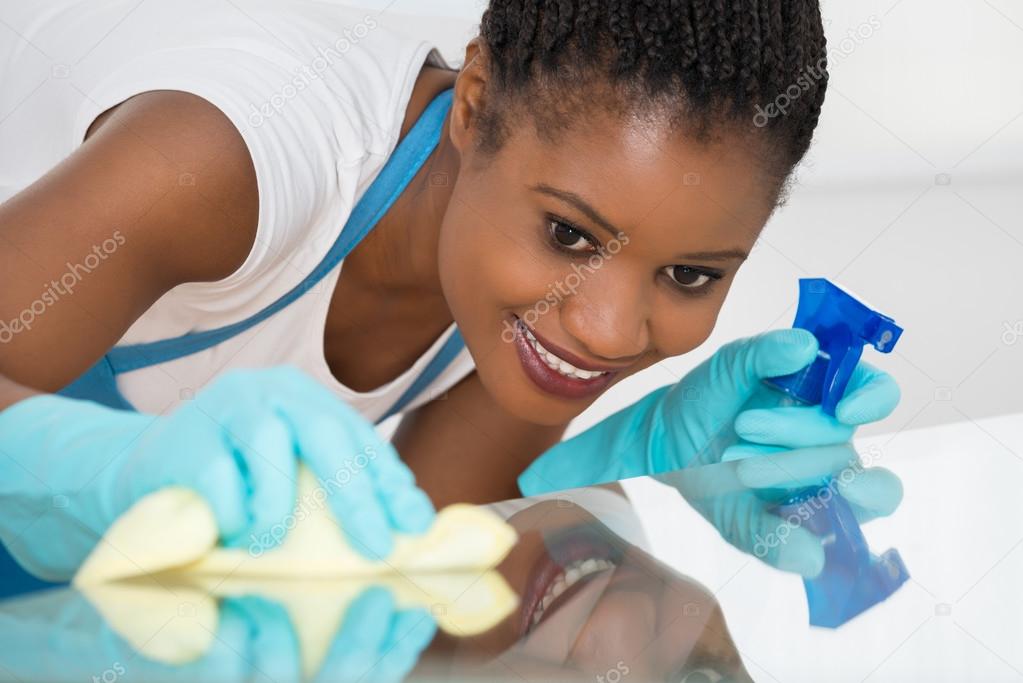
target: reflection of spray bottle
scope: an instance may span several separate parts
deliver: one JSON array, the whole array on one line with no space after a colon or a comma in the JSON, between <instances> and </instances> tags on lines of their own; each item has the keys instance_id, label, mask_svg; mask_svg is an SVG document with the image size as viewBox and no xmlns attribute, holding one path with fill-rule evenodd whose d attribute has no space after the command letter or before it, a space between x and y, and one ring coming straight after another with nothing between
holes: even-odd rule
<instances>
[{"instance_id":1,"label":"reflection of spray bottle","mask_svg":"<svg viewBox=\"0 0 1023 683\"><path fill-rule=\"evenodd\" d=\"M829 486L801 491L785 500L773 510L784 519L796 514L802 521L803 526L822 538L825 554L825 568L817 578L805 581L811 625L835 628L891 595L909 576L897 551L892 548L879 557L871 554L849 504ZM819 342L818 358L801 372L765 380L765 384L783 393L781 404L820 404L826 414L833 416L859 361L864 345L870 345L883 353L890 353L903 331L893 320L872 310L825 279L800 279L800 303L793 326L813 332ZM779 405L777 393L773 405Z\"/></svg>"}]
</instances>

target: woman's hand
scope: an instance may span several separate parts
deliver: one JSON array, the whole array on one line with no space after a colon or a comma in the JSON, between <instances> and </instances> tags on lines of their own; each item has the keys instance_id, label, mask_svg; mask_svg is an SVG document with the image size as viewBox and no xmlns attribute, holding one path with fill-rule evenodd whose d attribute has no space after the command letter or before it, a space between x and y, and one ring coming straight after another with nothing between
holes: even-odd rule
<instances>
[{"instance_id":1,"label":"woman's hand","mask_svg":"<svg viewBox=\"0 0 1023 683\"><path fill-rule=\"evenodd\" d=\"M552 448L533 463L519 479L520 489L527 495L661 473L792 448L848 443L858 425L883 419L893 411L899 400L898 386L889 375L860 362L833 418L816 406L780 407L781 394L764 386L763 379L795 373L812 363L818 352L818 343L812 333L797 328L773 331L728 343L676 384L659 389L579 435ZM748 403L775 407L743 408Z\"/></svg>"},{"instance_id":2,"label":"woman's hand","mask_svg":"<svg viewBox=\"0 0 1023 683\"><path fill-rule=\"evenodd\" d=\"M0 471L0 538L14 557L33 574L48 580L69 579L110 524L139 498L164 487L178 485L194 489L211 504L225 546L270 548L281 541L296 503L296 466L301 459L319 479L330 507L355 549L373 560L388 556L393 546L392 532L418 533L427 529L434 516L433 507L391 445L383 441L370 423L316 382L293 368L282 368L227 373L169 416L153 416L112 410L92 403L53 396L37 396L16 404L0 414Z\"/></svg>"},{"instance_id":3,"label":"woman's hand","mask_svg":"<svg viewBox=\"0 0 1023 683\"><path fill-rule=\"evenodd\" d=\"M658 414L665 434L662 451L652 454L654 466L663 471L738 459L784 449L834 445L850 442L857 426L884 419L896 408L900 398L899 388L891 376L863 362L858 364L833 417L823 412L821 406L783 405L784 395L764 384L762 380L798 372L813 362L818 352L818 342L810 332L800 329L785 329L735 341L721 347L711 358L695 368L665 395Z\"/></svg>"},{"instance_id":4,"label":"woman's hand","mask_svg":"<svg viewBox=\"0 0 1023 683\"><path fill-rule=\"evenodd\" d=\"M902 499L901 483L893 473L879 468L864 470L849 443L858 425L882 419L892 412L899 401L899 388L889 375L860 362L833 417L824 413L820 406L780 406L783 395L764 385L762 379L798 372L812 362L819 351L815 337L802 329L773 331L725 345L675 385L659 389L632 406L542 455L518 480L526 495L637 476L662 474L695 467L664 477L732 544L774 566L809 577L819 574L825 558L820 539L804 527L789 528L773 511L775 504L807 488L830 486L849 501L859 521L892 513ZM783 534L784 542L771 543Z\"/></svg>"}]
</instances>

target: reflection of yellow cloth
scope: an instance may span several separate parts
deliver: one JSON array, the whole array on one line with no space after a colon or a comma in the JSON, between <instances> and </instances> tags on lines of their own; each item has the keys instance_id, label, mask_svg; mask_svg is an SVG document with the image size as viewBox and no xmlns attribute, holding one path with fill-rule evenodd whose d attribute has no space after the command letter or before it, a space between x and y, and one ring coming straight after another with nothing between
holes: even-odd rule
<instances>
[{"instance_id":1,"label":"reflection of yellow cloth","mask_svg":"<svg viewBox=\"0 0 1023 683\"><path fill-rule=\"evenodd\" d=\"M188 488L168 488L143 498L112 525L77 574L73 582L93 601L115 629L142 651L157 660L176 663L193 660L206 651L216 629L183 622L187 631L154 636L161 618L178 615L182 604L193 604L198 623L215 621L216 607L213 597L258 595L281 602L289 611L302 645L307 674L317 670L349 603L371 584L389 587L400 607L424 606L431 611L442 629L454 635L470 635L486 631L510 613L518 599L493 568L506 556L516 539L516 532L493 512L469 505L453 505L439 512L433 526L422 536L397 535L393 553L384 561L368 561L351 548L328 507L323 490L309 469L300 466L297 505L291 518L280 523L288 530L284 542L274 550L218 548L218 529L212 512L203 498ZM116 581L161 572L160 584L178 583L192 587L183 599L180 591Z\"/></svg>"},{"instance_id":2,"label":"reflection of yellow cloth","mask_svg":"<svg viewBox=\"0 0 1023 683\"><path fill-rule=\"evenodd\" d=\"M240 580L233 578L193 577L186 583L177 583L185 579L167 574L153 581L143 579L82 586L79 589L103 617L109 627L141 655L153 661L179 667L199 660L212 649L219 625L219 599L255 595L281 605L288 614L297 639L304 677L307 681L317 675L341 629L350 604L372 585L390 590L399 609L422 607L428 609L442 630L456 637L467 637L487 631L510 614L517 605L517 598L497 572L491 570L483 573L424 574L407 579L394 575L371 579L290 581L276 579Z\"/></svg>"}]
</instances>

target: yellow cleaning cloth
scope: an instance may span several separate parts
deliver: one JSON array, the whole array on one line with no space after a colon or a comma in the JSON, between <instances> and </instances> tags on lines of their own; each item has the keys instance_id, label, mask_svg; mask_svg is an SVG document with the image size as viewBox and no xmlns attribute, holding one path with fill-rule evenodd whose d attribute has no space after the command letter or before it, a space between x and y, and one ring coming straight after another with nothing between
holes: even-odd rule
<instances>
[{"instance_id":1,"label":"yellow cleaning cloth","mask_svg":"<svg viewBox=\"0 0 1023 683\"><path fill-rule=\"evenodd\" d=\"M288 610L302 642L306 672L316 671L349 603L371 584L390 589L401 609L418 606L428 608L444 631L460 637L484 632L506 617L517 604L517 597L494 569L503 559L517 540L516 532L495 513L471 505L457 504L441 510L431 528L422 536L397 535L393 553L383 561L369 561L349 546L339 524L330 512L315 476L306 467L299 467L298 503L283 543L272 550L223 548L217 545L218 531L213 513L203 498L188 488L166 488L140 500L111 526L75 576L73 584L90 598L114 629L151 658L170 663L190 662L206 651L215 628L171 630L154 639L148 623L162 614L180 613L182 592L140 586L125 579L160 573L160 584L178 583L193 587L188 602L202 621L216 620L215 598L257 594L282 603Z\"/></svg>"}]
</instances>

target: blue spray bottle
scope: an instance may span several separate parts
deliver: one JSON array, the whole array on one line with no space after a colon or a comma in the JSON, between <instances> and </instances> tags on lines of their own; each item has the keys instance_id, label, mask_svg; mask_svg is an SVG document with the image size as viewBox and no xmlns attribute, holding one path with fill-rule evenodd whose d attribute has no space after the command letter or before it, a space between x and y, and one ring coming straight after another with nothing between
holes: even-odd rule
<instances>
[{"instance_id":1,"label":"blue spray bottle","mask_svg":"<svg viewBox=\"0 0 1023 683\"><path fill-rule=\"evenodd\" d=\"M878 557L871 554L849 503L829 486L802 491L782 501L774 510L783 520L797 514L803 526L822 538L825 555L824 569L818 577L804 580L811 625L836 628L872 606L888 598L909 576L898 552L893 548ZM819 279L800 279L800 300L793 327L805 329L813 333L819 341L819 353L814 362L796 374L766 379L765 384L782 393L773 397L773 405L820 405L826 414L833 416L860 359L864 346L869 344L882 353L890 353L903 332L892 319L874 311L827 280ZM723 449L725 442L716 447Z\"/></svg>"}]
</instances>

